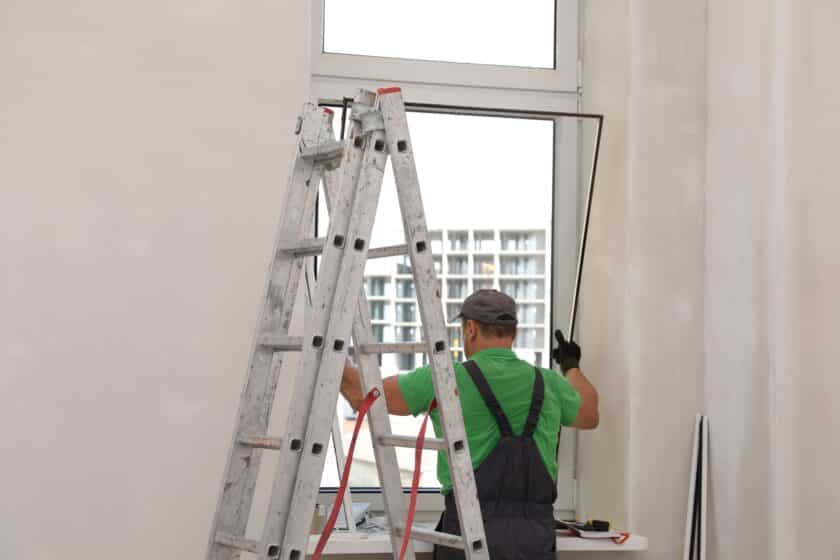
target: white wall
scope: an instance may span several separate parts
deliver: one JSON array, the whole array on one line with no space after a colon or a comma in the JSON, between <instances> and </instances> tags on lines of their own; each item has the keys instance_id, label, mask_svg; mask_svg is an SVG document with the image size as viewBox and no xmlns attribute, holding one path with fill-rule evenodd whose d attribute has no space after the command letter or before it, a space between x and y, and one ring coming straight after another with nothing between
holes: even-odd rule
<instances>
[{"instance_id":1,"label":"white wall","mask_svg":"<svg viewBox=\"0 0 840 560\"><path fill-rule=\"evenodd\" d=\"M285 181L295 118L307 92L305 2L207 0L150 2L6 0L0 4L0 324L0 537L3 558L21 560L62 557L73 560L121 557L127 560L198 558L203 555L231 432Z\"/></svg>"},{"instance_id":2,"label":"white wall","mask_svg":"<svg viewBox=\"0 0 840 560\"><path fill-rule=\"evenodd\" d=\"M676 558L681 554L692 419L696 411L706 411L711 419L711 485L709 551L711 558L833 558L832 525L840 516L837 468L840 452L835 434L840 425L833 399L840 385L832 371L840 352L834 340L840 314L840 243L835 222L840 200L838 169L833 157L840 127L840 80L830 60L840 47L838 4L824 0L759 2L630 1L586 4L584 108L606 113L606 133L586 278L583 343L586 369L601 386L605 412L601 431L583 437L584 493L589 515L617 518L652 540L646 558Z\"/></svg>"}]
</instances>

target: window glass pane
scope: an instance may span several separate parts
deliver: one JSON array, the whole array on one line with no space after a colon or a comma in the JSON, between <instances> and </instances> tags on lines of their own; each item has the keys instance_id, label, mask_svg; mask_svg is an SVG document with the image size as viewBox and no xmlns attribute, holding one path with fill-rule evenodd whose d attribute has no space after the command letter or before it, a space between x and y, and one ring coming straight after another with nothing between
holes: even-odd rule
<instances>
[{"instance_id":1,"label":"window glass pane","mask_svg":"<svg viewBox=\"0 0 840 560\"><path fill-rule=\"evenodd\" d=\"M511 2L507 0L425 0L421 2L409 0L324 0L324 52L435 61L543 68L554 68L555 0L529 0L525 2Z\"/></svg>"},{"instance_id":2,"label":"window glass pane","mask_svg":"<svg viewBox=\"0 0 840 560\"><path fill-rule=\"evenodd\" d=\"M447 236L448 240L448 250L453 252L466 251L468 247L468 232L464 231L449 231Z\"/></svg>"},{"instance_id":3,"label":"window glass pane","mask_svg":"<svg viewBox=\"0 0 840 560\"><path fill-rule=\"evenodd\" d=\"M477 278L473 280L473 291L484 289L494 289L495 285L493 279L477 279Z\"/></svg>"},{"instance_id":4,"label":"window glass pane","mask_svg":"<svg viewBox=\"0 0 840 560\"><path fill-rule=\"evenodd\" d=\"M415 309L415 303L396 303L396 322L400 323L413 322L416 320Z\"/></svg>"},{"instance_id":5,"label":"window glass pane","mask_svg":"<svg viewBox=\"0 0 840 560\"><path fill-rule=\"evenodd\" d=\"M466 275L468 272L468 264L469 260L467 256L448 256L447 261L447 265L448 273L454 275Z\"/></svg>"},{"instance_id":6,"label":"window glass pane","mask_svg":"<svg viewBox=\"0 0 840 560\"><path fill-rule=\"evenodd\" d=\"M476 231L474 234L474 250L477 252L493 252L496 250L495 235L493 231Z\"/></svg>"},{"instance_id":7,"label":"window glass pane","mask_svg":"<svg viewBox=\"0 0 840 560\"><path fill-rule=\"evenodd\" d=\"M495 271L495 258L491 255L484 255L478 256L477 254L474 258L473 274L484 276L493 275Z\"/></svg>"},{"instance_id":8,"label":"window glass pane","mask_svg":"<svg viewBox=\"0 0 840 560\"><path fill-rule=\"evenodd\" d=\"M396 298L412 298L415 296L414 287L414 283L413 278L406 278L397 280L396 287Z\"/></svg>"},{"instance_id":9,"label":"window glass pane","mask_svg":"<svg viewBox=\"0 0 840 560\"><path fill-rule=\"evenodd\" d=\"M408 118L434 258L443 265L437 270L446 319L454 317L471 290L496 287L514 296L519 306L523 327L513 346L520 357L547 367L549 356L551 263L550 254L552 222L552 192L554 181L554 120L410 112ZM365 271L369 293L380 290L380 277L384 295L369 301L375 324L386 327L375 332L375 337L384 342L415 342L423 339L410 261L403 256L368 260ZM398 245L405 242L391 165L387 165L370 246ZM424 364L425 354L384 354L381 366L383 376L409 371ZM437 487L435 451L425 451L420 483L425 487ZM421 418L391 416L393 433L416 436ZM454 360L464 360L459 320L446 326ZM374 471L353 467L351 474L352 486L379 486ZM409 485L413 466L413 450L397 453L404 484ZM356 447L357 461L373 461L369 439ZM352 423L341 424L347 444L352 433ZM326 235L327 220L321 220L318 236Z\"/></svg>"}]
</instances>

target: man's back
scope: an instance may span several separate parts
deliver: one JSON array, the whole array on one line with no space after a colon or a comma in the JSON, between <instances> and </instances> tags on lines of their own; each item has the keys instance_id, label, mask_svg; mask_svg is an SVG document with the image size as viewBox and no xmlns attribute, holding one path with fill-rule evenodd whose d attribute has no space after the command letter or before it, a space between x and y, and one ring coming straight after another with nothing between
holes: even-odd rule
<instances>
[{"instance_id":1,"label":"man's back","mask_svg":"<svg viewBox=\"0 0 840 560\"><path fill-rule=\"evenodd\" d=\"M511 425L514 434L521 434L530 408L536 370L533 365L517 358L513 351L501 348L488 348L472 354L471 359L478 365ZM580 396L564 377L554 371L539 368L545 383L545 398L534 438L545 466L552 478L556 477L556 450L558 429L562 425L570 425L574 422L581 404ZM496 445L500 436L497 424L463 365L457 362L455 370L473 468L477 469ZM414 415L425 413L434 396L430 367L423 367L397 378L410 412ZM448 493L452 488L446 455L439 452L437 470L443 493ZM438 411L432 411L432 420L436 434L440 435L440 420Z\"/></svg>"}]
</instances>

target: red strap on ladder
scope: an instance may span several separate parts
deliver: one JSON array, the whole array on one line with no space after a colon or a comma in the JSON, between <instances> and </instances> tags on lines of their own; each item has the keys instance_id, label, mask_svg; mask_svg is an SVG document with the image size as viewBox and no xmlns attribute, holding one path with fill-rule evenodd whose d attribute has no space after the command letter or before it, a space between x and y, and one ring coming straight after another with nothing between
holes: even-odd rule
<instances>
[{"instance_id":1,"label":"red strap on ladder","mask_svg":"<svg viewBox=\"0 0 840 560\"><path fill-rule=\"evenodd\" d=\"M411 489L410 498L406 521L405 529L403 537L399 560L404 560L404 558L410 538L416 504L420 475L420 471L423 447L427 425L430 413L437 405L435 398L430 404L422 423L416 440L415 449L415 464Z\"/></svg>"},{"instance_id":2,"label":"red strap on ladder","mask_svg":"<svg viewBox=\"0 0 840 560\"><path fill-rule=\"evenodd\" d=\"M334 528L343 499L348 486L350 469L352 463L355 446L359 432L365 416L375 400L381 395L377 388L373 388L368 394L358 410L356 422L352 438L348 450L340 483L330 515L323 529L322 533L312 557L312 560L319 560L329 538ZM352 521L352 512L347 512L348 519Z\"/></svg>"}]
</instances>

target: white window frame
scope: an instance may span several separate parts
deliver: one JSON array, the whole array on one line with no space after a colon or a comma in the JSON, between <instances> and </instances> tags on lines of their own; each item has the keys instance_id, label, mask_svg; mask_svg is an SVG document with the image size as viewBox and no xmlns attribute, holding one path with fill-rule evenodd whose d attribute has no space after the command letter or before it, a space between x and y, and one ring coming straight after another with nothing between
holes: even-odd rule
<instances>
[{"instance_id":1,"label":"white window frame","mask_svg":"<svg viewBox=\"0 0 840 560\"><path fill-rule=\"evenodd\" d=\"M369 89L399 85L407 102L461 107L466 114L477 109L565 113L579 113L582 89L580 55L580 0L556 0L555 21L555 69L545 69L414 60L328 53L323 53L324 0L310 0L311 47L310 52L310 98L319 102L334 103L354 94L359 88ZM558 500L555 505L556 515L572 517L578 506L577 435L575 430L564 428L558 452ZM553 328L567 329L566 318L558 313L559 300L556 296L569 288L555 281L552 286ZM442 500L437 492L427 490L419 495L418 512L441 510ZM374 489L353 490L353 501L369 502L375 510L381 503L381 491ZM552 249L554 256L569 248L558 246L564 236L558 235L556 223ZM569 197L555 191L555 209L573 201ZM588 172L590 154L582 153L575 166L583 164L583 173ZM580 209L578 230L584 209L579 203L586 200L587 192L575 194ZM330 502L334 491L322 491L319 501ZM561 167L555 164L555 185L560 184ZM554 278L558 278L558 259L554 258ZM555 137L555 152L559 150L559 132Z\"/></svg>"},{"instance_id":2,"label":"white window frame","mask_svg":"<svg viewBox=\"0 0 840 560\"><path fill-rule=\"evenodd\" d=\"M578 89L578 51L579 7L578 0L555 0L555 68L547 69L465 63L440 62L330 53L323 52L324 38L324 0L311 0L311 24L310 59L312 75L325 78L352 78L377 81L383 80L401 84L418 83L518 90L576 93ZM522 9L520 4L515 7Z\"/></svg>"}]
</instances>

